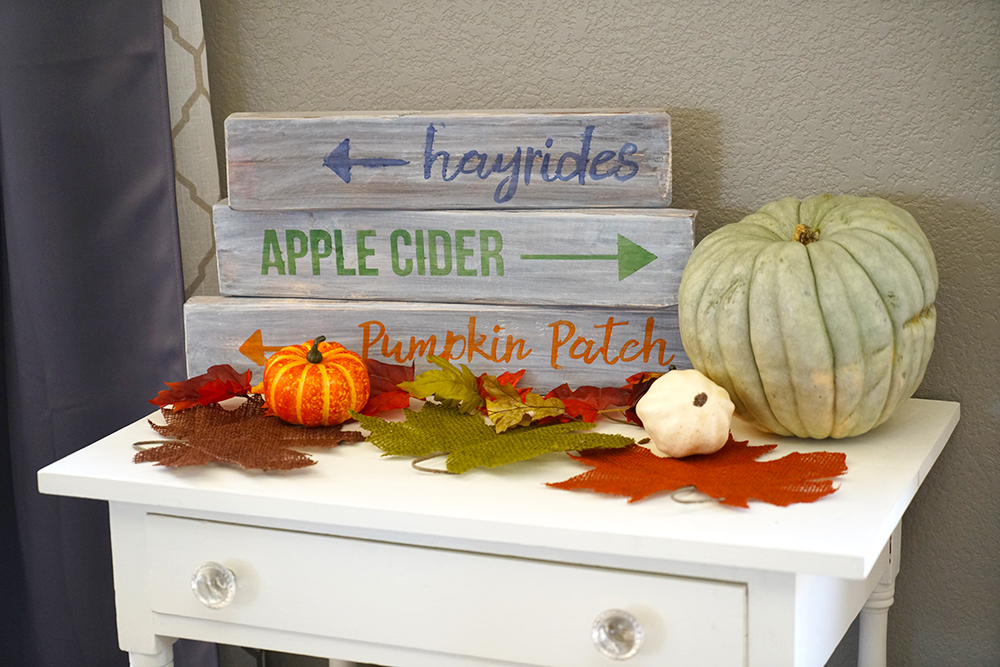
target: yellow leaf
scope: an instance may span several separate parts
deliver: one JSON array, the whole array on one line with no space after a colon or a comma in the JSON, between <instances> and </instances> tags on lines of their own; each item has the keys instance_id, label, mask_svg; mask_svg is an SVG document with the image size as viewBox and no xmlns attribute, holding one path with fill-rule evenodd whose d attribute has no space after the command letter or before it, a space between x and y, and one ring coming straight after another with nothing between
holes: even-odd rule
<instances>
[{"instance_id":1,"label":"yellow leaf","mask_svg":"<svg viewBox=\"0 0 1000 667\"><path fill-rule=\"evenodd\" d=\"M486 375L483 379L483 386L492 399L486 401L488 418L493 422L496 433L501 433L512 427L525 426L541 418L557 416L565 413L565 404L558 398L545 398L530 391L522 398L517 389L509 385L501 385L494 376Z\"/></svg>"},{"instance_id":2,"label":"yellow leaf","mask_svg":"<svg viewBox=\"0 0 1000 667\"><path fill-rule=\"evenodd\" d=\"M396 385L415 398L422 399L432 397L445 406L455 408L464 413L470 413L482 406L483 400L479 393L477 379L464 363L459 370L447 360L439 357L429 356L427 360L438 366L440 370L429 370L420 374L411 382L402 382Z\"/></svg>"}]
</instances>

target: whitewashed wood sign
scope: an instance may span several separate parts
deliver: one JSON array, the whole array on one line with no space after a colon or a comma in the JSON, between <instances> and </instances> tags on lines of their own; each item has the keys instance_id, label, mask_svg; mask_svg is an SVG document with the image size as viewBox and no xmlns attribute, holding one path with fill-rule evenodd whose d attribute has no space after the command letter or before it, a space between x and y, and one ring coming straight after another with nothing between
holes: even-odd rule
<instances>
[{"instance_id":1,"label":"whitewashed wood sign","mask_svg":"<svg viewBox=\"0 0 1000 667\"><path fill-rule=\"evenodd\" d=\"M496 306L485 308L469 305L226 297L192 297L184 306L189 377L203 373L212 365L229 364L239 371L254 370L254 382L259 382L267 356L277 349L324 335L365 357L393 364L414 364L418 373L433 367L425 359L432 354L469 367L475 374L527 370L522 386L532 386L547 391L566 381L571 385L622 386L628 376L641 371L664 372L671 363L680 368L691 367L680 342L676 307L653 309L550 308L526 306Z\"/></svg>"},{"instance_id":2,"label":"whitewashed wood sign","mask_svg":"<svg viewBox=\"0 0 1000 667\"><path fill-rule=\"evenodd\" d=\"M695 212L672 209L589 209L546 211L391 211L363 210L235 211L223 202L213 208L221 293L230 295L446 302L659 307L676 304L681 273L693 248Z\"/></svg>"},{"instance_id":3,"label":"whitewashed wood sign","mask_svg":"<svg viewBox=\"0 0 1000 667\"><path fill-rule=\"evenodd\" d=\"M233 114L224 122L230 206L240 210L355 208L426 209L626 207L669 207L671 199L670 115L661 111L562 111L454 112L432 113L332 114Z\"/></svg>"}]
</instances>

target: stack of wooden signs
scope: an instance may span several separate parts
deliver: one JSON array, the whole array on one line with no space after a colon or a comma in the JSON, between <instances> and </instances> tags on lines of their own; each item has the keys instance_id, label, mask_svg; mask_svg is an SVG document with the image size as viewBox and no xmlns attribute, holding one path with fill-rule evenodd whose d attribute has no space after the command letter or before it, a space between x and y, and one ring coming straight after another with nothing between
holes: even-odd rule
<instances>
[{"instance_id":1,"label":"stack of wooden signs","mask_svg":"<svg viewBox=\"0 0 1000 667\"><path fill-rule=\"evenodd\" d=\"M427 370L429 354L468 366L475 374L527 370L522 385L546 391L560 384L619 386L633 373L689 366L678 333L677 300L680 277L692 247L695 212L671 209L670 117L659 111L373 113L369 114L235 114L225 121L229 199L215 206L214 221L222 297L192 297L185 306L188 370L192 376L224 362L239 370L253 369L258 382L268 352L322 335L370 359Z\"/></svg>"}]
</instances>

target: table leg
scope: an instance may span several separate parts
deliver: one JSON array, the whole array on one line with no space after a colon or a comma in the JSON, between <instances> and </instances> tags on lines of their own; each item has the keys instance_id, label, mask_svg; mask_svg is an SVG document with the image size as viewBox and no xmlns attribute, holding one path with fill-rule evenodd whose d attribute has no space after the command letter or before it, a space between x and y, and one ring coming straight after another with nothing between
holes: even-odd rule
<instances>
[{"instance_id":1,"label":"table leg","mask_svg":"<svg viewBox=\"0 0 1000 667\"><path fill-rule=\"evenodd\" d=\"M130 667L174 667L173 652L173 646L171 642L162 650L156 654L149 654L129 652L129 663Z\"/></svg>"},{"instance_id":2,"label":"table leg","mask_svg":"<svg viewBox=\"0 0 1000 667\"><path fill-rule=\"evenodd\" d=\"M885 572L866 602L860 613L859 634L859 667L886 667L887 627L888 611L894 600L894 582L899 570L900 532L900 525L897 526L889 540L889 563Z\"/></svg>"}]
</instances>

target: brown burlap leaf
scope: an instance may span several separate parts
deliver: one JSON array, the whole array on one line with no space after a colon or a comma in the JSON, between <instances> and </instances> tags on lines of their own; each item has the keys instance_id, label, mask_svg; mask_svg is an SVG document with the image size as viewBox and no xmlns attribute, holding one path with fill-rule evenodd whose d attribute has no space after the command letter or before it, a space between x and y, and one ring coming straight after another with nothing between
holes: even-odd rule
<instances>
[{"instance_id":1,"label":"brown burlap leaf","mask_svg":"<svg viewBox=\"0 0 1000 667\"><path fill-rule=\"evenodd\" d=\"M153 462L157 465L170 466L201 465L214 462L231 463L246 469L273 470L288 470L316 464L315 459L290 447L332 447L345 442L358 442L366 439L360 431L345 431L339 426L308 428L289 424L274 416L267 416L262 395L251 394L246 401L234 409L226 409L217 404L201 405L178 411L165 407L161 409L166 425L150 424L160 435L173 440L141 451L134 456L134 463Z\"/></svg>"}]
</instances>

